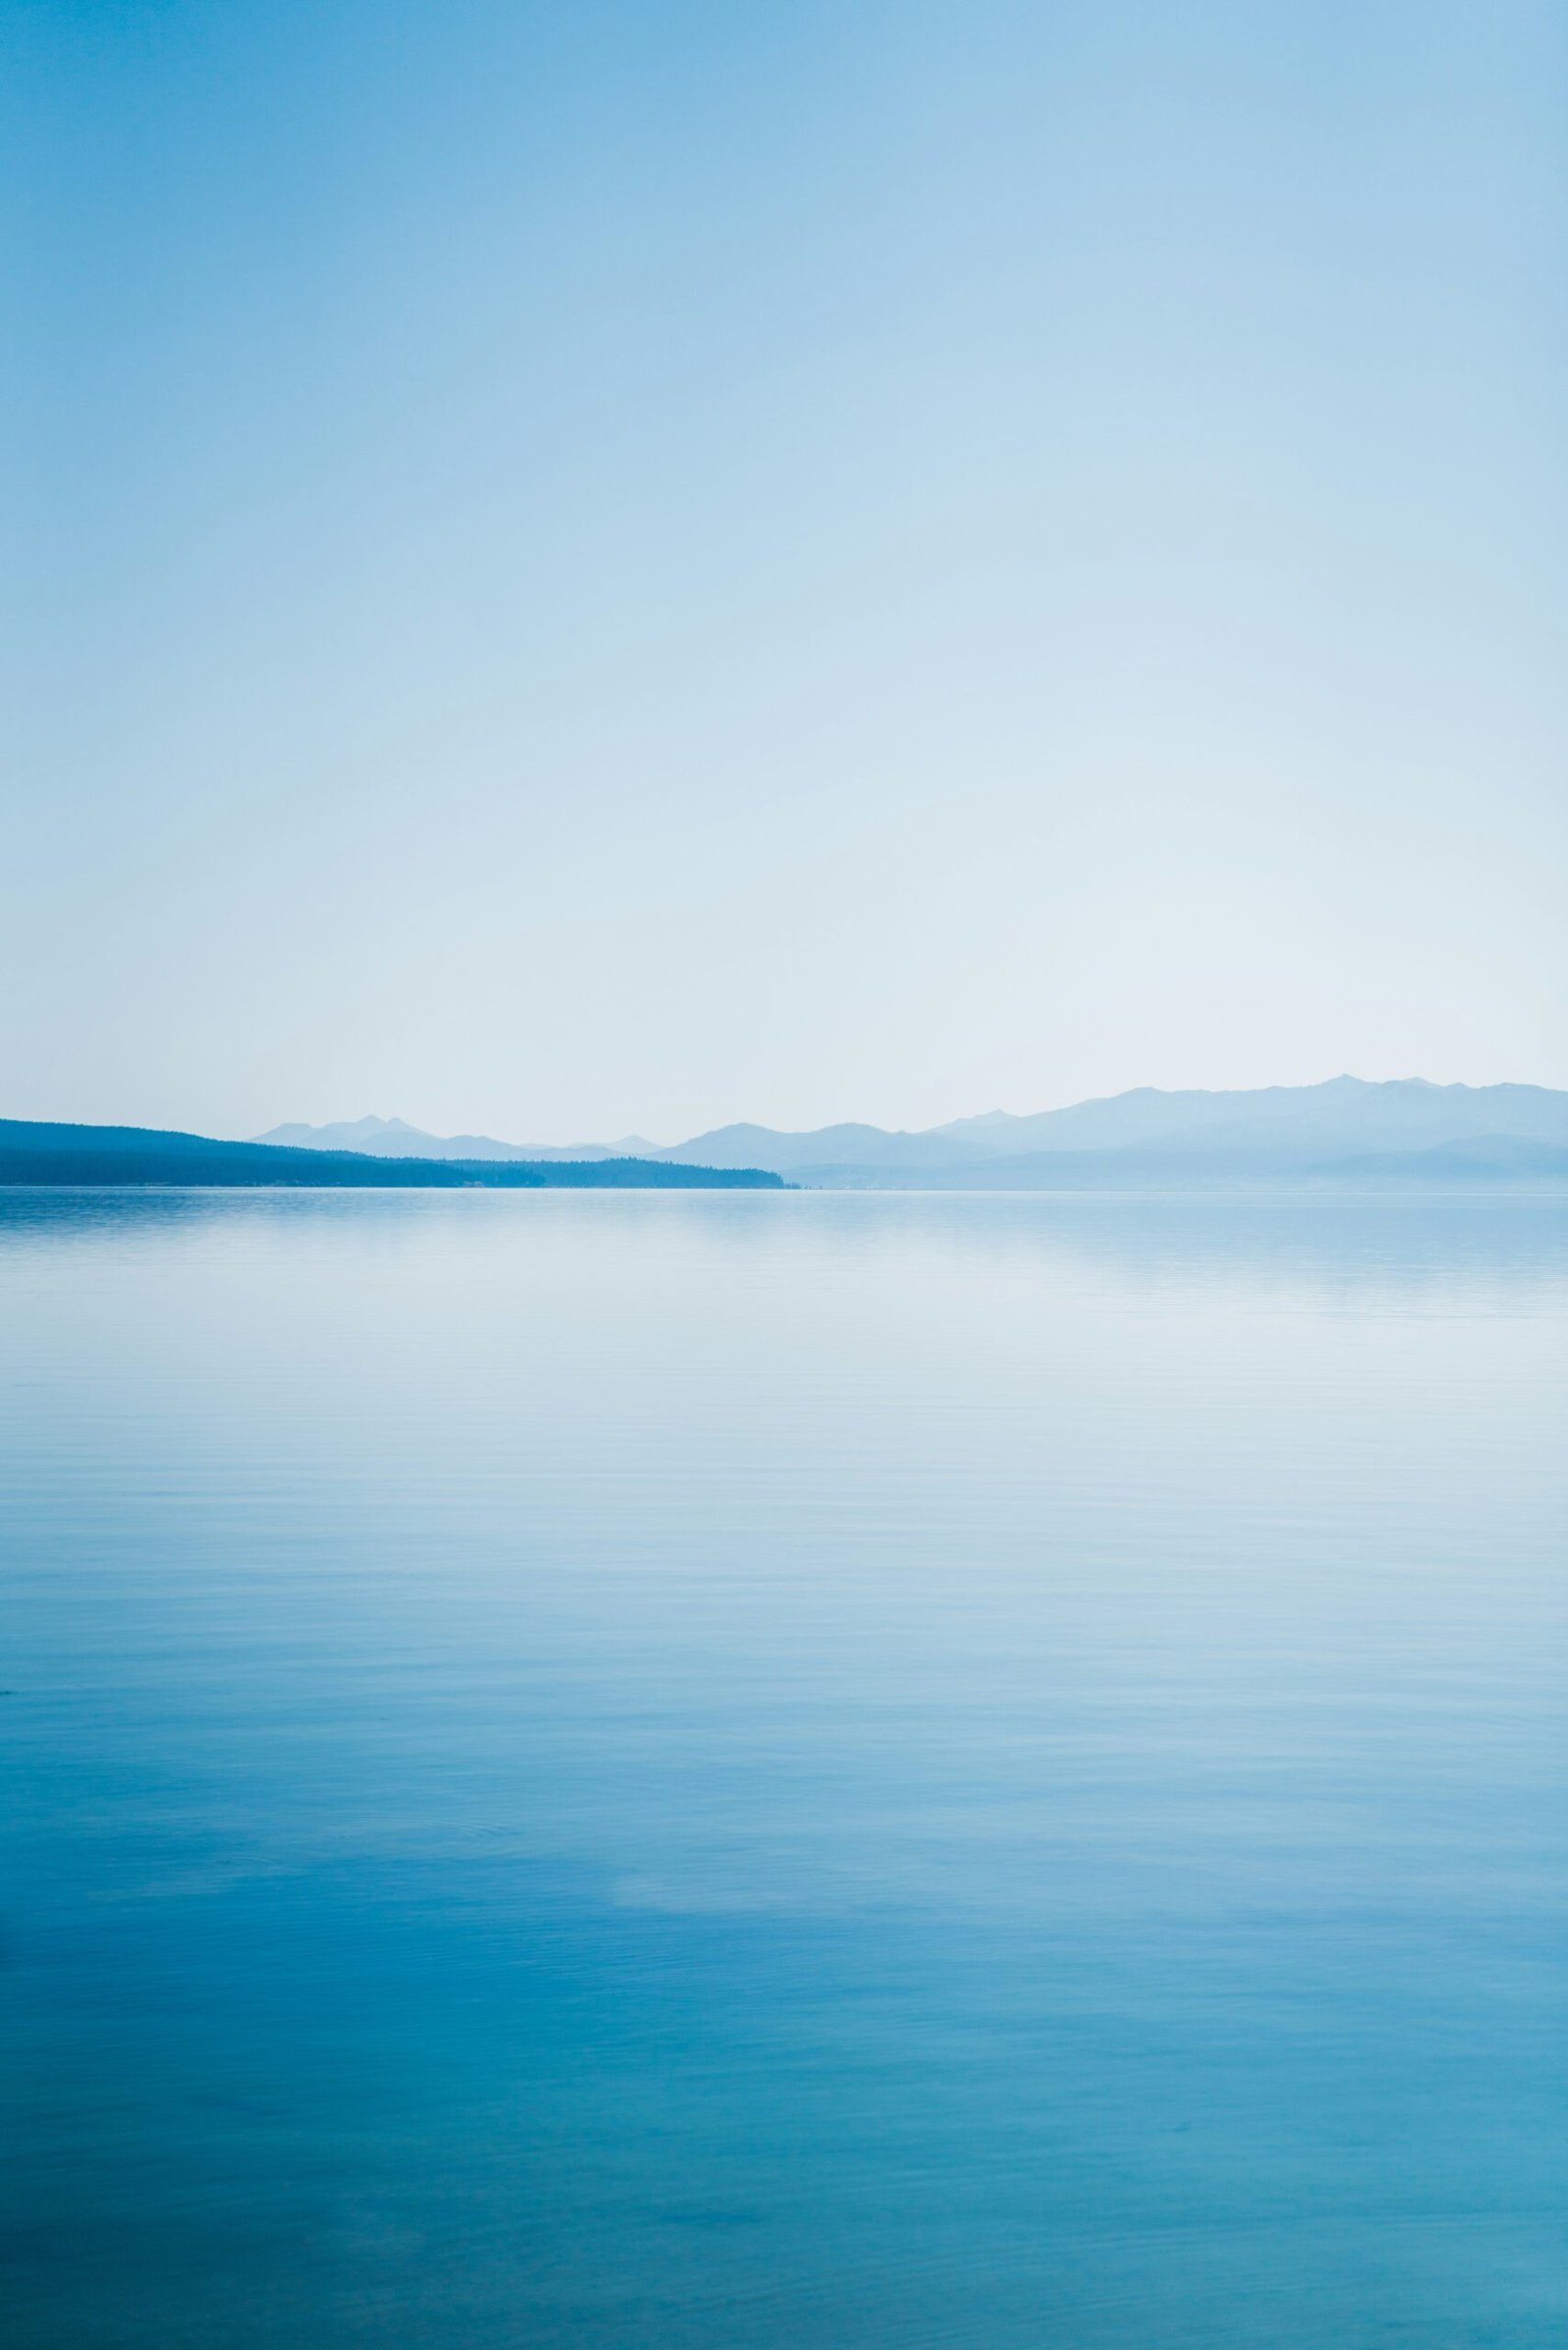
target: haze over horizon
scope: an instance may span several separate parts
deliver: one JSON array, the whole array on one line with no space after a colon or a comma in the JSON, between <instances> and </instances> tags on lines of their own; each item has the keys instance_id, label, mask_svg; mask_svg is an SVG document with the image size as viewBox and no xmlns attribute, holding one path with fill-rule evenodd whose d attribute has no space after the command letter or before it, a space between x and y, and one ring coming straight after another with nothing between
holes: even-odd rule
<instances>
[{"instance_id":1,"label":"haze over horizon","mask_svg":"<svg viewBox=\"0 0 1568 2350\"><path fill-rule=\"evenodd\" d=\"M1175 1105L1197 1103L1206 1096L1253 1106L1272 1094L1295 1097L1305 1109L1314 1106L1302 1098L1314 1096L1325 1109L1338 1094L1488 1093L1458 1081L1449 1087L1419 1077L1370 1081L1345 1071L1330 1078L1297 1088L1222 1089L1129 1088L1114 1095L1084 1097L1071 1103L1047 1103L1022 1111L997 1105L982 1111L962 1111L922 1128L887 1127L855 1118L826 1121L811 1129L788 1129L773 1121L743 1116L718 1120L699 1135L626 1133L595 1136L493 1135L469 1124L446 1137L396 1114L365 1113L356 1118L324 1121L284 1121L238 1140L338 1149L381 1151L399 1147L397 1137L412 1137L423 1142L496 1144L516 1152L535 1146L557 1152L575 1144L598 1150L649 1148L669 1153L704 1136L751 1131L794 1139L852 1127L914 1140L967 1129L982 1133L988 1126L1027 1128L1056 1120L1062 1113L1130 1107L1144 1098ZM1552 1094L1526 1084L1521 1092Z\"/></svg>"},{"instance_id":2,"label":"haze over horizon","mask_svg":"<svg viewBox=\"0 0 1568 2350\"><path fill-rule=\"evenodd\" d=\"M911 1133L856 1121L796 1133L739 1121L667 1145L630 1136L608 1143L520 1141L468 1132L443 1137L374 1116L323 1126L288 1123L237 1141L101 1126L0 1121L0 1183L23 1186L99 1184L365 1188L709 1188L781 1182L813 1190L1098 1191L1179 1193L1268 1186L1550 1190L1561 1198L1568 1183L1568 1091L1517 1085L1471 1088L1411 1079L1376 1084L1346 1075L1314 1087L1175 1093L1147 1088L1026 1116L994 1111Z\"/></svg>"},{"instance_id":3,"label":"haze over horizon","mask_svg":"<svg viewBox=\"0 0 1568 2350\"><path fill-rule=\"evenodd\" d=\"M445 1138L373 1116L325 1126L283 1124L245 1139L248 1144L391 1160L641 1160L709 1168L764 1169L789 1183L828 1189L1190 1189L1236 1182L1547 1184L1560 1190L1568 1176L1568 1091L1512 1085L1476 1089L1409 1079L1378 1084L1344 1075L1317 1086L1232 1092L1163 1092L1152 1088L1021 1116L996 1110L912 1132L854 1121L795 1133L742 1120L679 1140L542 1141L466 1133Z\"/></svg>"},{"instance_id":4,"label":"haze over horizon","mask_svg":"<svg viewBox=\"0 0 1568 2350\"><path fill-rule=\"evenodd\" d=\"M7 21L3 162L16 353L0 386L0 487L12 521L7 850L0 875L0 1110L231 1134L357 1116L369 1102L429 1131L553 1137L693 1134L747 1113L800 1131L847 1118L914 1129L1002 1103L1032 1112L1130 1088L1306 1083L1341 1071L1568 1085L1568 679L1564 415L1568 413L1568 20L1542 5L1199 6L659 7L183 0L159 12L27 5Z\"/></svg>"}]
</instances>

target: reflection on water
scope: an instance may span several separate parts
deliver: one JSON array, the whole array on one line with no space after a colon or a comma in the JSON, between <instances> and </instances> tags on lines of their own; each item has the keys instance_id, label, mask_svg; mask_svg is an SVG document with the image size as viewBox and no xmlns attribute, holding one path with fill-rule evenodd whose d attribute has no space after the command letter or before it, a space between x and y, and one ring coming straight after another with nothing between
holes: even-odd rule
<instances>
[{"instance_id":1,"label":"reflection on water","mask_svg":"<svg viewBox=\"0 0 1568 2350\"><path fill-rule=\"evenodd\" d=\"M1557 2345L1565 2332L1565 1607L1568 1203L1544 1198L1157 1199L826 1196L16 1194L0 1199L0 1496L6 1532L6 2121L13 2337L26 2350L346 2344L791 2350Z\"/></svg>"}]
</instances>

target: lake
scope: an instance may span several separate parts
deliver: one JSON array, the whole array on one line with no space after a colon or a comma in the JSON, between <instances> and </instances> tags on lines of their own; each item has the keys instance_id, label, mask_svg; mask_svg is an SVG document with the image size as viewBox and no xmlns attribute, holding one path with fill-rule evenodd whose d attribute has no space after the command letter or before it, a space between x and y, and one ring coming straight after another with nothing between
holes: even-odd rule
<instances>
[{"instance_id":1,"label":"lake","mask_svg":"<svg viewBox=\"0 0 1568 2350\"><path fill-rule=\"evenodd\" d=\"M1568 1201L1542 1198L14 1193L0 1196L0 1501L4 1538L4 2120L9 2341L18 2350L1560 2350L1568 2321Z\"/></svg>"}]
</instances>

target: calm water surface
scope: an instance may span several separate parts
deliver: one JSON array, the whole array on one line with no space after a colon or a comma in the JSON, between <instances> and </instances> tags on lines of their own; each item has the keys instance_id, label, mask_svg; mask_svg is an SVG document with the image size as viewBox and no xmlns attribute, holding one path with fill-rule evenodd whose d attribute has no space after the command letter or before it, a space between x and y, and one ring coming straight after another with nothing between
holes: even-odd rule
<instances>
[{"instance_id":1,"label":"calm water surface","mask_svg":"<svg viewBox=\"0 0 1568 2350\"><path fill-rule=\"evenodd\" d=\"M4 1539L4 2158L8 2340L18 2350L1559 2350L1568 2334L1568 1201L476 1195L0 1195L0 1501Z\"/></svg>"}]
</instances>

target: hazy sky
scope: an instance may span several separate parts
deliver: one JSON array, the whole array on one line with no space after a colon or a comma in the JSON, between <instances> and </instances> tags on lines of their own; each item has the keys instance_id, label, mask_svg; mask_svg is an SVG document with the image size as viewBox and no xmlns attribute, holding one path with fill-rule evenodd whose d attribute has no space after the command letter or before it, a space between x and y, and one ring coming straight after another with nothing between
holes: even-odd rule
<instances>
[{"instance_id":1,"label":"hazy sky","mask_svg":"<svg viewBox=\"0 0 1568 2350\"><path fill-rule=\"evenodd\" d=\"M919 1124L999 1105L1024 1110L1124 1087L1408 1074L1568 1083L1568 16L1555 0L882 4L265 0L12 5L4 26L5 804L0 877L0 1112L248 1130L372 1111L527 1140L687 1132L724 1118Z\"/></svg>"}]
</instances>

